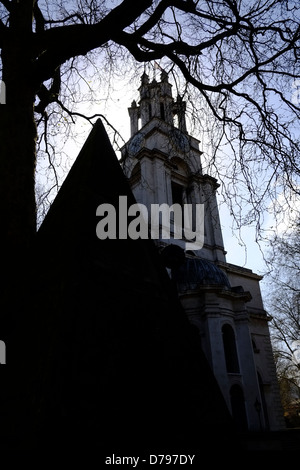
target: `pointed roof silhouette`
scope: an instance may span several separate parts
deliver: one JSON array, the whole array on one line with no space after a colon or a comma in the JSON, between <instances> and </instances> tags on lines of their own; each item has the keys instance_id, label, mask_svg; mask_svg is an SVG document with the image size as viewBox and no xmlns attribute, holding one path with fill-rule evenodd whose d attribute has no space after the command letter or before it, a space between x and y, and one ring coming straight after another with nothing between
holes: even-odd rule
<instances>
[{"instance_id":1,"label":"pointed roof silhouette","mask_svg":"<svg viewBox=\"0 0 300 470\"><path fill-rule=\"evenodd\" d=\"M106 453L122 449L126 452L148 449L162 451L167 448L174 453L187 446L191 448L207 446L227 447L232 438L231 420L223 398L201 349L198 335L188 321L180 304L174 287L163 265L159 254L152 240L99 240L96 235L96 208L104 202L117 206L120 194L128 196L128 207L135 200L113 150L102 122L98 119L50 209L38 233L40 260L37 303L40 307L36 329L40 340L38 348L43 366L39 381L40 430L38 438L41 446L47 447L50 442L56 446L77 445L102 446Z\"/></svg>"},{"instance_id":2,"label":"pointed roof silhouette","mask_svg":"<svg viewBox=\"0 0 300 470\"><path fill-rule=\"evenodd\" d=\"M98 119L58 193L39 231L39 237L43 237L46 230L48 238L51 232L55 236L59 230L60 241L62 237L72 244L77 240L81 240L82 235L91 229L95 236L95 229L96 213L94 209L100 204L108 202L117 207L119 195L127 195L129 203L133 203L134 199L112 147L102 122Z\"/></svg>"}]
</instances>

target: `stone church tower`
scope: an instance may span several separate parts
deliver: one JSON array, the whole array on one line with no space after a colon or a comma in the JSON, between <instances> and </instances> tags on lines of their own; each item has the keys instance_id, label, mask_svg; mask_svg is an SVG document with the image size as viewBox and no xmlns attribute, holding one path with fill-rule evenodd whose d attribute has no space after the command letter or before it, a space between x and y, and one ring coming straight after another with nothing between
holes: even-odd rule
<instances>
[{"instance_id":1,"label":"stone church tower","mask_svg":"<svg viewBox=\"0 0 300 470\"><path fill-rule=\"evenodd\" d=\"M204 243L202 249L185 250L185 240L172 238L172 229L170 239L160 238L156 243L160 252L164 255L169 274L177 288L179 297L189 320L198 330L203 350L220 387L229 410L233 417L238 429L254 431L283 429L284 423L268 327L269 316L264 309L259 285L260 277L249 269L227 263L220 222L216 194L218 184L215 178L202 172L199 141L187 133L185 114L185 102L178 96L175 102L172 96L172 88L166 73L162 71L160 82L152 80L144 73L141 79L139 102L133 101L129 110L131 129L131 137L121 150L123 171L128 179L137 202L142 203L150 210L152 204L204 204Z\"/></svg>"}]
</instances>

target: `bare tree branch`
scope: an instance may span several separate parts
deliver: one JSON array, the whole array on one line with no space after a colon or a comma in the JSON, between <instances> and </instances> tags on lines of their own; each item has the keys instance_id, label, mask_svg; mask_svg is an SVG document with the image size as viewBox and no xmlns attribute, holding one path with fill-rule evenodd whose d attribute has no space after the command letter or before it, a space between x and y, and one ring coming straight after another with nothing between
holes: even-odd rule
<instances>
[{"instance_id":1,"label":"bare tree branch","mask_svg":"<svg viewBox=\"0 0 300 470\"><path fill-rule=\"evenodd\" d=\"M36 0L34 3L33 11L34 17L36 24L36 32L43 32L45 29L45 19L38 5L38 0Z\"/></svg>"},{"instance_id":2,"label":"bare tree branch","mask_svg":"<svg viewBox=\"0 0 300 470\"><path fill-rule=\"evenodd\" d=\"M133 0L124 0L120 5L115 8L100 22L94 25L72 25L59 27L45 31L38 36L39 49L42 53L35 63L35 75L39 81L43 81L51 77L54 69L69 59L74 56L87 54L91 50L103 46L107 41L111 39L112 31L120 31L128 26L145 11L147 7L151 6L151 0L140 0L138 3Z\"/></svg>"},{"instance_id":3,"label":"bare tree branch","mask_svg":"<svg viewBox=\"0 0 300 470\"><path fill-rule=\"evenodd\" d=\"M10 0L1 0L0 3L4 5L4 6L8 12L11 12L11 7L12 9L11 2Z\"/></svg>"}]
</instances>

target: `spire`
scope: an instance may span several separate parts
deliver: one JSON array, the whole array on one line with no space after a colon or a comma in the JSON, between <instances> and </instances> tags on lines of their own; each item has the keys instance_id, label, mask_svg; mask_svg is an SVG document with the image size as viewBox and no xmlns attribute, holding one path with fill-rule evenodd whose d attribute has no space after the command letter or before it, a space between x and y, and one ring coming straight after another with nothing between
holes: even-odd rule
<instances>
[{"instance_id":1,"label":"spire","mask_svg":"<svg viewBox=\"0 0 300 470\"><path fill-rule=\"evenodd\" d=\"M131 104L131 106L128 110L130 118L130 122L131 136L138 132L138 123L140 115L140 109L137 104L135 100L133 100Z\"/></svg>"},{"instance_id":2,"label":"spire","mask_svg":"<svg viewBox=\"0 0 300 470\"><path fill-rule=\"evenodd\" d=\"M145 73L147 72L144 72L141 78L141 83L144 85L148 85L149 81L149 76Z\"/></svg>"},{"instance_id":3,"label":"spire","mask_svg":"<svg viewBox=\"0 0 300 470\"><path fill-rule=\"evenodd\" d=\"M166 71L164 70L162 70L161 74L160 78L161 76L161 82L168 82L168 75Z\"/></svg>"}]
</instances>

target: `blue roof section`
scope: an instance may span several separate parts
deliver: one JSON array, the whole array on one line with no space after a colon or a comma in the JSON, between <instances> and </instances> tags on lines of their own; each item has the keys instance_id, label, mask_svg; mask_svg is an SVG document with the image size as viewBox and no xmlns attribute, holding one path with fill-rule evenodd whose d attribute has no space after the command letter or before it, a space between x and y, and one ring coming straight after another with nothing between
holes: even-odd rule
<instances>
[{"instance_id":1,"label":"blue roof section","mask_svg":"<svg viewBox=\"0 0 300 470\"><path fill-rule=\"evenodd\" d=\"M184 263L179 268L172 270L172 279L177 283L180 290L192 290L197 289L199 285L214 285L223 286L231 289L231 287L227 276L220 268L210 261L198 258L186 258Z\"/></svg>"}]
</instances>

